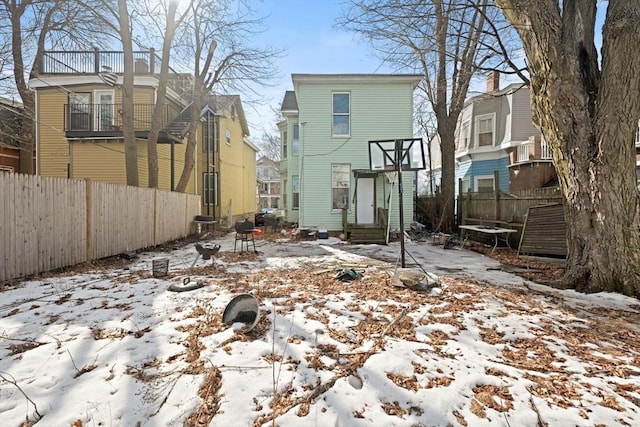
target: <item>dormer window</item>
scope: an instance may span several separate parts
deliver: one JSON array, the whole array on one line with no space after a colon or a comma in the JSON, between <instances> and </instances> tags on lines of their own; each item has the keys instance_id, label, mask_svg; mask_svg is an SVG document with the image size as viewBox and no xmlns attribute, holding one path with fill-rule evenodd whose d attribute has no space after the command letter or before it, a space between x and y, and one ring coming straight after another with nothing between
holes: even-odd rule
<instances>
[{"instance_id":1,"label":"dormer window","mask_svg":"<svg viewBox=\"0 0 640 427\"><path fill-rule=\"evenodd\" d=\"M476 147L491 146L495 146L495 114L489 114L476 117L475 128L476 126Z\"/></svg>"}]
</instances>

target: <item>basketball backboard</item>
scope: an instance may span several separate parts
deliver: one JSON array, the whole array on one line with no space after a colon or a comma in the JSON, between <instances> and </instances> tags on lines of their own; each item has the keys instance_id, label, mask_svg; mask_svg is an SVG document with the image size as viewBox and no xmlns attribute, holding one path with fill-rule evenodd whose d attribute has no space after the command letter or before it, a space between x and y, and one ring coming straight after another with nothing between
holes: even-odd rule
<instances>
[{"instance_id":1,"label":"basketball backboard","mask_svg":"<svg viewBox=\"0 0 640 427\"><path fill-rule=\"evenodd\" d=\"M426 165L422 138L413 138L409 139L385 140L379 140L369 141L369 157L370 169L376 171L397 171L399 163L402 171L415 171L425 169Z\"/></svg>"}]
</instances>

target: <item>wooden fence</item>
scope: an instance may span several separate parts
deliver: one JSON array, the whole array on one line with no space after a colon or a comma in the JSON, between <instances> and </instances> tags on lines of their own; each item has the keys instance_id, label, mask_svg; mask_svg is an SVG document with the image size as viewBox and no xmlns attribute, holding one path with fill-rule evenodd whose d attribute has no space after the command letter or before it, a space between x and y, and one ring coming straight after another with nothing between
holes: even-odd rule
<instances>
[{"instance_id":1,"label":"wooden fence","mask_svg":"<svg viewBox=\"0 0 640 427\"><path fill-rule=\"evenodd\" d=\"M200 197L196 195L89 181L42 177L30 175L0 174L0 276L0 282L135 250L154 246L189 235L193 217L200 212Z\"/></svg>"},{"instance_id":2,"label":"wooden fence","mask_svg":"<svg viewBox=\"0 0 640 427\"><path fill-rule=\"evenodd\" d=\"M549 204L562 204L562 195L559 188L542 188L513 192L494 192L462 193L457 196L457 225L470 224L499 225L519 230L510 237L514 244L519 241L528 210L531 207ZM439 200L437 196L423 197L418 197L416 207L418 216L427 225L438 224L439 206Z\"/></svg>"}]
</instances>

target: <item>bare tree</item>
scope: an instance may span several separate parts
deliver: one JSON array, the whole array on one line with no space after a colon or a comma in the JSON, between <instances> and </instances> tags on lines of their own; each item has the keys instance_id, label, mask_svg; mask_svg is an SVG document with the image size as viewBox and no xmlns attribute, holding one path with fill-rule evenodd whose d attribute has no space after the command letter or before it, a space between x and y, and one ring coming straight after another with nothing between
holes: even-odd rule
<instances>
[{"instance_id":1,"label":"bare tree","mask_svg":"<svg viewBox=\"0 0 640 427\"><path fill-rule=\"evenodd\" d=\"M429 103L437 121L437 129L440 139L442 173L440 190L442 211L440 229L444 231L452 231L454 223L455 187L455 130L474 73L491 68L514 65L504 61L505 51L510 47L496 39L499 19L489 7L487 0L466 1L460 0L417 0L410 2L400 2L393 0L351 0L351 6L338 23L360 34L370 41L374 50L383 61L395 65L397 70L420 72L425 79L420 87Z\"/></svg>"},{"instance_id":2,"label":"bare tree","mask_svg":"<svg viewBox=\"0 0 640 427\"><path fill-rule=\"evenodd\" d=\"M262 154L271 160L275 162L279 162L281 157L281 141L279 136L275 133L271 133L265 130L263 132L259 146Z\"/></svg>"},{"instance_id":3,"label":"bare tree","mask_svg":"<svg viewBox=\"0 0 640 427\"><path fill-rule=\"evenodd\" d=\"M148 188L158 188L158 164L157 143L161 128L163 124L163 114L166 103L166 95L169 72L170 54L177 28L179 27L187 16L187 12L183 12L176 18L178 7L178 1L171 1L166 8L162 2L153 4L147 3L148 14L156 18L163 17L165 22L164 29L158 28L159 32L163 35L163 44L160 69L156 99L147 140L148 170ZM160 8L161 13L154 13L154 10ZM154 18L151 22L158 22ZM189 7L185 8L188 12Z\"/></svg>"},{"instance_id":4,"label":"bare tree","mask_svg":"<svg viewBox=\"0 0 640 427\"><path fill-rule=\"evenodd\" d=\"M18 94L23 104L23 118L17 138L19 142L20 153L20 169L22 173L34 174L33 158L34 154L35 103L35 95L28 87L28 79L38 74L40 62L46 47L83 46L91 42L96 33L87 31L89 20L85 9L79 7L75 1L53 0L49 1L33 0L0 0L0 23L2 27L0 31L1 45L11 48L0 51L8 55L0 59L6 71L11 72L13 79L12 85L8 85L8 81L1 81L7 94Z\"/></svg>"},{"instance_id":5,"label":"bare tree","mask_svg":"<svg viewBox=\"0 0 640 427\"><path fill-rule=\"evenodd\" d=\"M257 48L249 45L252 36L258 33L263 23L262 19L252 17L252 10L243 2L238 3L228 0L215 1L197 0L191 3L190 8L189 24L181 35L186 47L184 59L193 64L194 75L193 100L184 167L179 181L176 186L176 191L185 191L194 166L197 128L199 124L199 117L204 98L215 89L220 91L239 90L245 93L255 92L255 85L267 84L275 74L273 59L280 54L278 50L270 48Z\"/></svg>"},{"instance_id":6,"label":"bare tree","mask_svg":"<svg viewBox=\"0 0 640 427\"><path fill-rule=\"evenodd\" d=\"M534 118L549 143L565 201L564 206L567 229L568 252L566 273L560 285L587 292L617 291L640 296L640 243L638 231L639 205L635 168L636 154L634 143L640 117L640 59L636 50L640 43L640 2L628 0L610 0L608 4L594 0L571 1L543 0L532 2L509 0L494 0L521 36L529 67ZM598 4L607 8L602 35L601 61L594 42Z\"/></svg>"}]
</instances>

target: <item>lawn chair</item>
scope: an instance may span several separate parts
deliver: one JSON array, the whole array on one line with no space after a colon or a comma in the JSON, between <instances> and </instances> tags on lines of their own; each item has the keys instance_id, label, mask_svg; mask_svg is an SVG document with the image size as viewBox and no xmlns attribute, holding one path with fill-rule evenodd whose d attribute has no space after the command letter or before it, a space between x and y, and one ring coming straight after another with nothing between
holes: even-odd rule
<instances>
[{"instance_id":1,"label":"lawn chair","mask_svg":"<svg viewBox=\"0 0 640 427\"><path fill-rule=\"evenodd\" d=\"M256 252L255 246L254 233L254 223L247 220L236 222L235 227L236 234L234 244L234 252L236 252L236 245L238 240L240 240L240 253L244 252L243 251L243 244L248 252L249 242L250 240L253 245L254 252Z\"/></svg>"}]
</instances>

